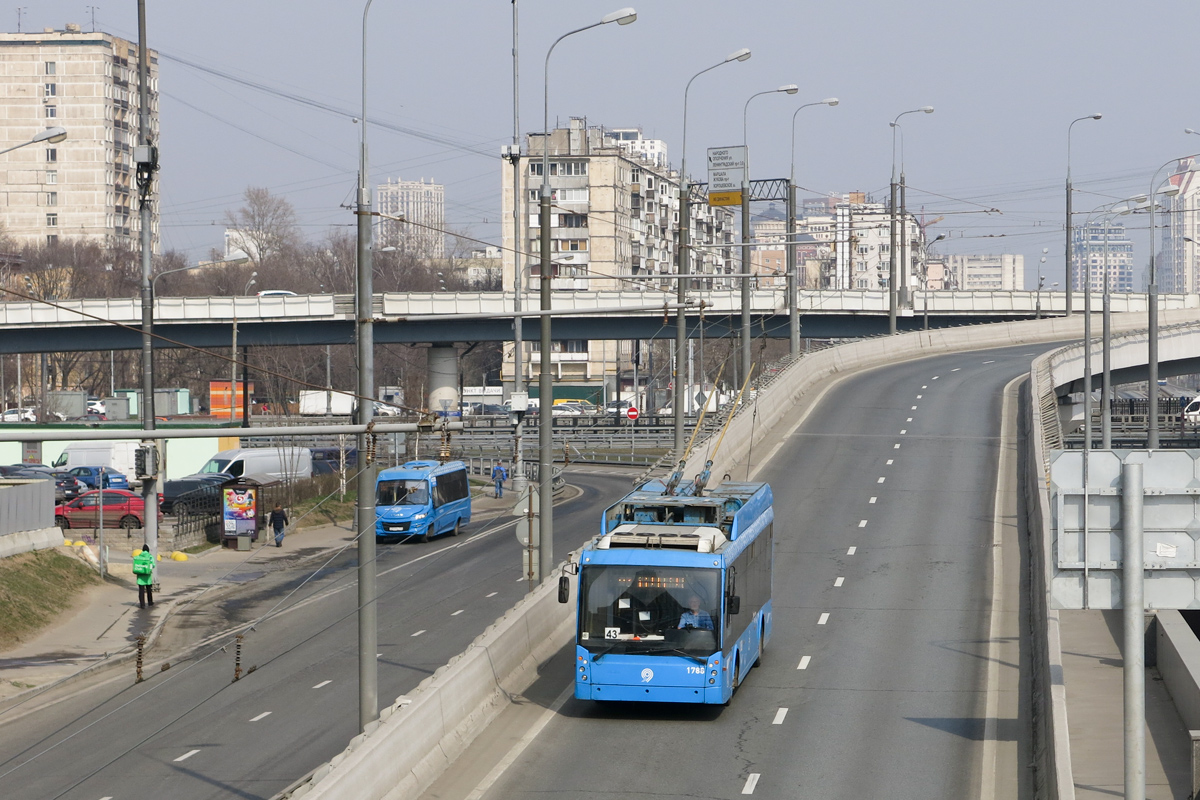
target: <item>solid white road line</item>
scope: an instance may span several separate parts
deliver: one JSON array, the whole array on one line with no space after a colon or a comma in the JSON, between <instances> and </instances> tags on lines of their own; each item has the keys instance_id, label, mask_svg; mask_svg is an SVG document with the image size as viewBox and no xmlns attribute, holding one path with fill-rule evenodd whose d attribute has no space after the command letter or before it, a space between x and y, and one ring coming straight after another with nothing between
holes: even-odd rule
<instances>
[{"instance_id":1,"label":"solid white road line","mask_svg":"<svg viewBox=\"0 0 1200 800\"><path fill-rule=\"evenodd\" d=\"M827 624L830 614L827 612L823 612L820 616L817 625L823 625Z\"/></svg>"},{"instance_id":2,"label":"solid white road line","mask_svg":"<svg viewBox=\"0 0 1200 800\"><path fill-rule=\"evenodd\" d=\"M574 687L572 683L567 687L530 727L522 737L470 793L465 800L480 800L509 767L518 759L523 752L537 737L548 722L556 715L563 705L574 693Z\"/></svg>"},{"instance_id":3,"label":"solid white road line","mask_svg":"<svg viewBox=\"0 0 1200 800\"><path fill-rule=\"evenodd\" d=\"M808 667L811 660L811 656L803 656L801 659L797 668L799 670L806 670Z\"/></svg>"},{"instance_id":4,"label":"solid white road line","mask_svg":"<svg viewBox=\"0 0 1200 800\"><path fill-rule=\"evenodd\" d=\"M452 613L451 616L456 616L461 614L465 611L461 609Z\"/></svg>"},{"instance_id":5,"label":"solid white road line","mask_svg":"<svg viewBox=\"0 0 1200 800\"><path fill-rule=\"evenodd\" d=\"M494 596L499 593L495 591L494 591L484 596L486 597L484 598L489 598Z\"/></svg>"},{"instance_id":6,"label":"solid white road line","mask_svg":"<svg viewBox=\"0 0 1200 800\"><path fill-rule=\"evenodd\" d=\"M272 712L268 711L260 714L254 717L249 720L251 722L255 722L265 718L265 717L269 716Z\"/></svg>"},{"instance_id":7,"label":"solid white road line","mask_svg":"<svg viewBox=\"0 0 1200 800\"><path fill-rule=\"evenodd\" d=\"M174 759L174 762L181 762L200 752L200 749L194 749Z\"/></svg>"},{"instance_id":8,"label":"solid white road line","mask_svg":"<svg viewBox=\"0 0 1200 800\"><path fill-rule=\"evenodd\" d=\"M834 587L841 587L844 582L844 576L840 576L835 579Z\"/></svg>"},{"instance_id":9,"label":"solid white road line","mask_svg":"<svg viewBox=\"0 0 1200 800\"><path fill-rule=\"evenodd\" d=\"M853 555L855 554L857 549L856 546L850 546L847 551L847 555Z\"/></svg>"},{"instance_id":10,"label":"solid white road line","mask_svg":"<svg viewBox=\"0 0 1200 800\"><path fill-rule=\"evenodd\" d=\"M873 496L869 498L869 504L876 504L877 500L877 497Z\"/></svg>"},{"instance_id":11,"label":"solid white road line","mask_svg":"<svg viewBox=\"0 0 1200 800\"><path fill-rule=\"evenodd\" d=\"M331 680L325 680L313 686L312 689L318 689L323 687L331 683Z\"/></svg>"},{"instance_id":12,"label":"solid white road line","mask_svg":"<svg viewBox=\"0 0 1200 800\"><path fill-rule=\"evenodd\" d=\"M743 795L749 795L753 794L760 777L760 773L751 773L748 777L745 785L741 793Z\"/></svg>"},{"instance_id":13,"label":"solid white road line","mask_svg":"<svg viewBox=\"0 0 1200 800\"><path fill-rule=\"evenodd\" d=\"M424 629L422 629L412 634L411 633L411 637L416 637L421 635L427 631Z\"/></svg>"},{"instance_id":14,"label":"solid white road line","mask_svg":"<svg viewBox=\"0 0 1200 800\"><path fill-rule=\"evenodd\" d=\"M781 725L786 717L788 710L785 706L778 709L776 714L772 723L774 725Z\"/></svg>"},{"instance_id":15,"label":"solid white road line","mask_svg":"<svg viewBox=\"0 0 1200 800\"><path fill-rule=\"evenodd\" d=\"M864 519L859 521L858 527L861 528L865 528L868 522L868 520Z\"/></svg>"}]
</instances>

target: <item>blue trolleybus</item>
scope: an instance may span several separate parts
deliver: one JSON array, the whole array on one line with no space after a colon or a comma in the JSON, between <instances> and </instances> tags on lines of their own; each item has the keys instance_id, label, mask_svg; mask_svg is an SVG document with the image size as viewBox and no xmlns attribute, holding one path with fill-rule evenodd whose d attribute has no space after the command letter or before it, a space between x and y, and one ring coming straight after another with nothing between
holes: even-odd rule
<instances>
[{"instance_id":1,"label":"blue trolleybus","mask_svg":"<svg viewBox=\"0 0 1200 800\"><path fill-rule=\"evenodd\" d=\"M401 466L382 470L377 477L376 492L376 537L382 541L394 541L407 538L414 538L427 543L432 536L448 532L456 536L464 525L470 523L472 510L469 484L465 464L460 461L442 463L431 461L410 461Z\"/></svg>"},{"instance_id":2,"label":"blue trolleybus","mask_svg":"<svg viewBox=\"0 0 1200 800\"><path fill-rule=\"evenodd\" d=\"M771 608L773 496L769 484L725 482L703 496L673 495L662 482L652 480L604 512L601 534L586 545L580 556L574 696L581 699L726 704L751 667L758 664L771 633Z\"/></svg>"}]
</instances>

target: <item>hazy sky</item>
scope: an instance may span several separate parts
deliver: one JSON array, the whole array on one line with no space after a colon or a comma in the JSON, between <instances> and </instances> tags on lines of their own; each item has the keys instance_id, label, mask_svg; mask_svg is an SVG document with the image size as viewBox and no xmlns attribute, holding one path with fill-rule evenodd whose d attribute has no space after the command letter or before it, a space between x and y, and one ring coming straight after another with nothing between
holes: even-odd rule
<instances>
[{"instance_id":1,"label":"hazy sky","mask_svg":"<svg viewBox=\"0 0 1200 800\"><path fill-rule=\"evenodd\" d=\"M797 105L837 95L840 106L806 108L798 117L796 159L797 182L815 194L862 190L884 199L891 169L891 119L902 111L932 104L935 114L904 117L909 207L943 219L929 233L947 232L944 252L1024 253L1029 276L1048 246L1047 281L1062 280L1066 132L1071 119L1097 112L1105 118L1075 125L1072 150L1076 211L1146 190L1154 169L1168 159L1200 151L1200 138L1183 134L1184 127L1200 127L1200 109L1192 107L1195 2L1164 0L1145 6L1101 0L919 0L910 3L675 0L520 0L521 132L541 130L544 55L554 38L629 3L640 13L634 25L605 26L573 36L557 48L550 68L551 121L578 115L605 127L642 126L647 136L665 139L674 165L680 158L683 89L689 77L741 47L751 47L754 57L710 72L693 83L689 106L689 171L703 181L704 147L741 143L743 105L753 93L796 82L800 94L762 96L750 105L749 139L755 178L787 177L790 165L790 121ZM162 233L165 245L197 259L221 243L224 211L238 206L245 186L264 186L294 202L308 235L317 239L335 225L350 226L358 154L362 0L148 0L149 45L161 52ZM438 3L373 0L367 39L368 117L390 127L370 127L371 178L431 178L446 185L447 222L487 241L499 239L500 146L512 140L512 4L506 0L450 0ZM89 4L78 0L24 0L23 30L91 23ZM136 40L136 0L94 0L97 29ZM15 30L18 4L7 2L5 28ZM1140 268L1148 253L1143 232L1135 255ZM347 111L347 115L314 107L306 101ZM1144 216L1128 223L1145 229Z\"/></svg>"}]
</instances>

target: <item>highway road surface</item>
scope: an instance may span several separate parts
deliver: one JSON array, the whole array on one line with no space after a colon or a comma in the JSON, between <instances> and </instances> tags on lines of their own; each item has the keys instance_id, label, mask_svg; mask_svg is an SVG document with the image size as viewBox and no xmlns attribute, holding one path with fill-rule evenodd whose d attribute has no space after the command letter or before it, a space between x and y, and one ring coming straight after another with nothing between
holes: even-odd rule
<instances>
[{"instance_id":1,"label":"highway road surface","mask_svg":"<svg viewBox=\"0 0 1200 800\"><path fill-rule=\"evenodd\" d=\"M1027 346L911 361L848 377L833 385L804 419L798 414L753 457L758 479L771 482L776 500L773 637L763 659L727 707L595 704L569 696L573 654L566 647L527 695L532 702L506 712L426 795L426 800L549 798L736 798L912 798L1030 798L1027 680L1020 663L1027 657L1020 586L1024 567L1017 524L1015 424L1001 422L1016 411L1016 383L1040 347Z\"/></svg>"},{"instance_id":2,"label":"highway road surface","mask_svg":"<svg viewBox=\"0 0 1200 800\"><path fill-rule=\"evenodd\" d=\"M23 709L0 715L0 798L41 800L269 798L341 751L358 730L356 563L351 550L285 603L286 611L245 634L243 668L258 667L234 683L234 648L207 648L134 686L132 664L101 682L68 685L54 697L39 697L35 714ZM442 537L432 542L379 546L379 673L381 706L388 705L458 653L524 594L518 548L510 515L491 523L475 522L458 538ZM312 571L299 568L265 576L220 603L183 612L182 626L167 637L174 644L259 617ZM628 491L633 473L597 468L573 476L583 495L556 509L556 552L564 554L598 532L601 510Z\"/></svg>"}]
</instances>

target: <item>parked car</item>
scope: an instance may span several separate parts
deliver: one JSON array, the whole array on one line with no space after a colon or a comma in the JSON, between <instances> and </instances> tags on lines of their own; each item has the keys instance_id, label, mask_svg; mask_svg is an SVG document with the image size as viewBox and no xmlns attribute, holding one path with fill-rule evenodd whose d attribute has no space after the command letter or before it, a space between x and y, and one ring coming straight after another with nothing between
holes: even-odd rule
<instances>
[{"instance_id":1,"label":"parked car","mask_svg":"<svg viewBox=\"0 0 1200 800\"><path fill-rule=\"evenodd\" d=\"M101 494L103 497L104 528L122 528L128 530L144 527L144 500L138 495L126 490L107 489L102 492L98 491L89 491L68 503L55 505L55 519L57 526L64 530L75 528L96 528L99 523ZM158 511L158 518L162 518L162 512Z\"/></svg>"},{"instance_id":2,"label":"parked car","mask_svg":"<svg viewBox=\"0 0 1200 800\"><path fill-rule=\"evenodd\" d=\"M373 412L374 416L401 416L401 409L394 406L377 401L375 401L373 407Z\"/></svg>"},{"instance_id":3,"label":"parked car","mask_svg":"<svg viewBox=\"0 0 1200 800\"><path fill-rule=\"evenodd\" d=\"M103 488L128 489L129 485L127 477L122 473L115 471L111 467L95 466L79 466L69 470L70 474L76 477L91 489L101 488L98 483L103 475Z\"/></svg>"},{"instance_id":4,"label":"parked car","mask_svg":"<svg viewBox=\"0 0 1200 800\"><path fill-rule=\"evenodd\" d=\"M4 477L15 478L27 478L51 480L55 481L55 495L56 503L74 499L87 490L88 487L68 472L58 471L49 468L29 467L8 473Z\"/></svg>"},{"instance_id":5,"label":"parked car","mask_svg":"<svg viewBox=\"0 0 1200 800\"><path fill-rule=\"evenodd\" d=\"M24 407L26 408L15 408L4 411L0 417L0 421L5 422L36 422L36 412L34 408Z\"/></svg>"},{"instance_id":6,"label":"parked car","mask_svg":"<svg viewBox=\"0 0 1200 800\"><path fill-rule=\"evenodd\" d=\"M87 400L87 409L88 413L102 414L106 414L106 407L104 402L100 400Z\"/></svg>"},{"instance_id":7,"label":"parked car","mask_svg":"<svg viewBox=\"0 0 1200 800\"><path fill-rule=\"evenodd\" d=\"M68 421L73 422L92 422L107 421L106 415L102 413L92 413L88 413L83 415L70 418Z\"/></svg>"},{"instance_id":8,"label":"parked car","mask_svg":"<svg viewBox=\"0 0 1200 800\"><path fill-rule=\"evenodd\" d=\"M297 296L298 293L288 290L273 289L275 290L265 290L257 292L257 296L262 297L287 296Z\"/></svg>"},{"instance_id":9,"label":"parked car","mask_svg":"<svg viewBox=\"0 0 1200 800\"><path fill-rule=\"evenodd\" d=\"M611 401L605 404L604 413L611 416L623 416L629 408L634 407L634 403L630 400L622 400Z\"/></svg>"},{"instance_id":10,"label":"parked car","mask_svg":"<svg viewBox=\"0 0 1200 800\"><path fill-rule=\"evenodd\" d=\"M573 417L582 416L584 412L577 406L561 403L552 406L551 412L553 417Z\"/></svg>"},{"instance_id":11,"label":"parked car","mask_svg":"<svg viewBox=\"0 0 1200 800\"><path fill-rule=\"evenodd\" d=\"M184 516L190 513L205 513L214 504L208 500L207 493L197 492L208 487L213 487L210 493L216 495L216 505L219 509L220 502L218 486L233 477L221 473L194 474L183 478L165 481L163 486L161 508L164 513Z\"/></svg>"}]
</instances>

